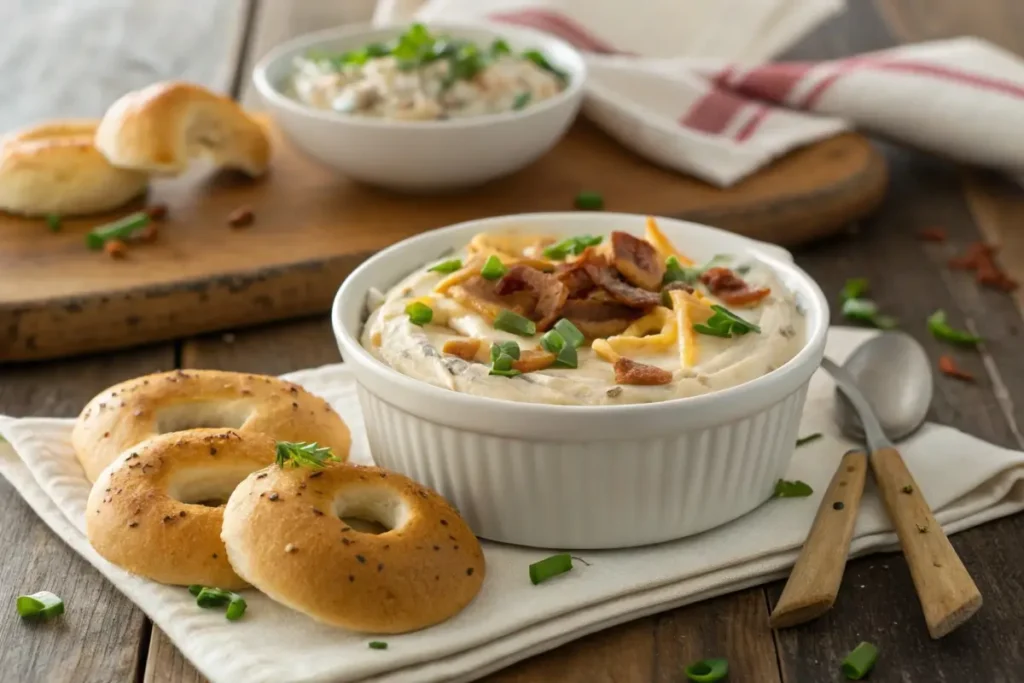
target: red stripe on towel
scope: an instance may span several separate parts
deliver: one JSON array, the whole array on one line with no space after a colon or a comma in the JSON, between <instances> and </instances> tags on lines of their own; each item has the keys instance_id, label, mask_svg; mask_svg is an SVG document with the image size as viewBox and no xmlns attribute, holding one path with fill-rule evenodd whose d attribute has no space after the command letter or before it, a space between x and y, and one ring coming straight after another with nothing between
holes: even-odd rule
<instances>
[{"instance_id":1,"label":"red stripe on towel","mask_svg":"<svg viewBox=\"0 0 1024 683\"><path fill-rule=\"evenodd\" d=\"M622 54L609 43L591 33L574 21L559 13L546 10L534 9L525 9L517 11L491 14L489 18L496 21L530 27L552 34L565 40L579 49L600 54Z\"/></svg>"},{"instance_id":2,"label":"red stripe on towel","mask_svg":"<svg viewBox=\"0 0 1024 683\"><path fill-rule=\"evenodd\" d=\"M714 88L705 95L696 101L684 115L679 118L680 125L708 134L720 134L724 132L741 109L750 104L750 100L724 90Z\"/></svg>"},{"instance_id":3,"label":"red stripe on towel","mask_svg":"<svg viewBox=\"0 0 1024 683\"><path fill-rule=\"evenodd\" d=\"M736 134L734 137L734 141L741 143L746 141L751 138L759 127L771 112L773 108L768 105L759 105L757 110Z\"/></svg>"},{"instance_id":4,"label":"red stripe on towel","mask_svg":"<svg viewBox=\"0 0 1024 683\"><path fill-rule=\"evenodd\" d=\"M801 62L787 62L757 67L747 72L740 81L729 86L747 96L783 103L797 84L803 80L815 65L811 63Z\"/></svg>"}]
</instances>

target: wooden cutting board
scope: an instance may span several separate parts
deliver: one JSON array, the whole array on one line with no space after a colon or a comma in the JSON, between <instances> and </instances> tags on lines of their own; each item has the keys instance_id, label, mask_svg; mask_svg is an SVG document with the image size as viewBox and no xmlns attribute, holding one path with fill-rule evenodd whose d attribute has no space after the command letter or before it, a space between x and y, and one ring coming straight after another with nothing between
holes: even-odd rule
<instances>
[{"instance_id":1,"label":"wooden cutting board","mask_svg":"<svg viewBox=\"0 0 1024 683\"><path fill-rule=\"evenodd\" d=\"M528 169L484 187L454 195L427 197L401 196L357 184L306 158L275 133L272 172L259 182L198 168L183 177L154 182L147 203L165 203L170 211L156 243L132 247L123 261L84 248L84 234L93 226L142 207L141 202L111 216L65 221L60 233L50 233L43 222L0 215L0 361L42 359L117 348L327 311L341 279L370 254L411 235L468 219L513 213L571 210L574 197L582 189L603 193L606 210L685 217L791 247L831 233L876 207L884 195L888 175L883 159L864 137L849 133L794 152L730 190L719 190L691 178L660 169L631 154L588 123L580 121L553 151ZM232 229L227 224L227 215L240 206L251 207L256 217L250 228Z\"/></svg>"}]
</instances>

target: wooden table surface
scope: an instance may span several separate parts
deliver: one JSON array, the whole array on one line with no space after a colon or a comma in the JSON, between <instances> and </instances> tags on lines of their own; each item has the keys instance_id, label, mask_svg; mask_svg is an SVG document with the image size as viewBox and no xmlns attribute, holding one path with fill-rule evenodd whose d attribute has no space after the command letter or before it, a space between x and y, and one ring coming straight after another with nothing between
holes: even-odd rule
<instances>
[{"instance_id":1,"label":"wooden table surface","mask_svg":"<svg viewBox=\"0 0 1024 683\"><path fill-rule=\"evenodd\" d=\"M883 655L871 679L876 683L1014 683L1024 680L1024 515L991 523L955 536L953 542L985 596L985 607L971 623L938 643L928 639L906 565L898 553L851 561L835 609L814 624L774 633L767 628L768 612L781 593L781 581L636 621L585 638L492 675L488 681L681 682L684 664L708 656L727 656L736 683L816 683L841 680L837 662L862 639L879 644ZM924 317L943 307L956 325L974 328L988 340L980 352L955 352L959 364L979 378L975 385L938 377L931 418L1006 447L1024 448L1017 422L1024 413L1024 356L1021 352L1021 300L976 287L969 276L943 267L957 248L983 238L1003 245L1002 261L1011 274L1024 281L1024 193L1004 180L906 150L886 147L893 177L889 199L874 218L851 227L846 236L797 252L797 261L829 292L837 292L846 277L867 276L876 284L876 297L887 311L899 316L934 358L949 351L926 335ZM253 60L282 38L369 16L372 0L213 0L180 3L149 0L0 0L0 21L8 27L0 44L0 131L48 117L95 116L124 91L166 78L189 78L255 103L247 76ZM0 478L0 606L0 680L24 683L143 681L148 683L191 682L204 680L138 609L49 531L5 481ZM107 385L138 375L182 366L279 373L339 360L326 316L92 357L0 368L0 414L74 416L88 399ZM911 41L965 34L980 35L1024 55L1024 4L1019 0L851 0L849 13L825 24L786 55L797 60L836 57ZM45 588L62 595L70 608L59 622L35 629L14 615L14 596ZM914 237L919 228L943 225L950 234L950 244L923 243Z\"/></svg>"}]
</instances>

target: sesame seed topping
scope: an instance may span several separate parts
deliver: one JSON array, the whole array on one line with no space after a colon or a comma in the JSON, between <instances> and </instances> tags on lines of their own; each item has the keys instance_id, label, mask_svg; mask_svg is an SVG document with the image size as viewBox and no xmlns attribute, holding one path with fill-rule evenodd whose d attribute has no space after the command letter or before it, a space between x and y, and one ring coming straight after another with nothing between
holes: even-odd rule
<instances>
[{"instance_id":1,"label":"sesame seed topping","mask_svg":"<svg viewBox=\"0 0 1024 683\"><path fill-rule=\"evenodd\" d=\"M443 526L448 526L448 524L447 520L441 518L440 523Z\"/></svg>"},{"instance_id":2,"label":"sesame seed topping","mask_svg":"<svg viewBox=\"0 0 1024 683\"><path fill-rule=\"evenodd\" d=\"M311 474L309 476L310 479L316 478L322 476L323 473L318 471Z\"/></svg>"},{"instance_id":3,"label":"sesame seed topping","mask_svg":"<svg viewBox=\"0 0 1024 683\"><path fill-rule=\"evenodd\" d=\"M128 523L128 527L130 528L134 528L138 526L138 522L136 521L132 521Z\"/></svg>"},{"instance_id":4,"label":"sesame seed topping","mask_svg":"<svg viewBox=\"0 0 1024 683\"><path fill-rule=\"evenodd\" d=\"M384 567L383 563L379 563L377 566L377 571L380 572L382 571Z\"/></svg>"},{"instance_id":5,"label":"sesame seed topping","mask_svg":"<svg viewBox=\"0 0 1024 683\"><path fill-rule=\"evenodd\" d=\"M364 556L360 555L356 555L356 558L359 563L364 564L365 564L366 561Z\"/></svg>"},{"instance_id":6,"label":"sesame seed topping","mask_svg":"<svg viewBox=\"0 0 1024 683\"><path fill-rule=\"evenodd\" d=\"M218 559L218 555L217 553L213 553L212 556L213 559Z\"/></svg>"},{"instance_id":7,"label":"sesame seed topping","mask_svg":"<svg viewBox=\"0 0 1024 683\"><path fill-rule=\"evenodd\" d=\"M279 500L279 496L276 492L273 492L269 493L268 498L271 501L277 501Z\"/></svg>"},{"instance_id":8,"label":"sesame seed topping","mask_svg":"<svg viewBox=\"0 0 1024 683\"><path fill-rule=\"evenodd\" d=\"M434 551L438 551L440 550L440 546L436 545L434 545L433 548Z\"/></svg>"},{"instance_id":9,"label":"sesame seed topping","mask_svg":"<svg viewBox=\"0 0 1024 683\"><path fill-rule=\"evenodd\" d=\"M263 472L265 473L261 473L256 476L256 479L262 479L266 477L267 475L267 473Z\"/></svg>"},{"instance_id":10,"label":"sesame seed topping","mask_svg":"<svg viewBox=\"0 0 1024 683\"><path fill-rule=\"evenodd\" d=\"M342 538L342 543L347 546L351 544L353 542L349 539L347 538Z\"/></svg>"},{"instance_id":11,"label":"sesame seed topping","mask_svg":"<svg viewBox=\"0 0 1024 683\"><path fill-rule=\"evenodd\" d=\"M294 553L297 549L294 544L290 543L286 545L284 549L286 553Z\"/></svg>"},{"instance_id":12,"label":"sesame seed topping","mask_svg":"<svg viewBox=\"0 0 1024 683\"><path fill-rule=\"evenodd\" d=\"M472 568L467 568L466 573L467 576L472 576L474 572L474 569Z\"/></svg>"},{"instance_id":13,"label":"sesame seed topping","mask_svg":"<svg viewBox=\"0 0 1024 683\"><path fill-rule=\"evenodd\" d=\"M354 582L355 578L353 574L352 576L351 573L348 577L350 582Z\"/></svg>"},{"instance_id":14,"label":"sesame seed topping","mask_svg":"<svg viewBox=\"0 0 1024 683\"><path fill-rule=\"evenodd\" d=\"M323 516L323 512L314 507L313 509L312 507L312 512L317 516Z\"/></svg>"},{"instance_id":15,"label":"sesame seed topping","mask_svg":"<svg viewBox=\"0 0 1024 683\"><path fill-rule=\"evenodd\" d=\"M218 448L211 446L209 451L211 456L213 456L217 454L217 449Z\"/></svg>"},{"instance_id":16,"label":"sesame seed topping","mask_svg":"<svg viewBox=\"0 0 1024 683\"><path fill-rule=\"evenodd\" d=\"M185 517L187 516L187 512L185 510L181 510L179 513L179 517Z\"/></svg>"}]
</instances>

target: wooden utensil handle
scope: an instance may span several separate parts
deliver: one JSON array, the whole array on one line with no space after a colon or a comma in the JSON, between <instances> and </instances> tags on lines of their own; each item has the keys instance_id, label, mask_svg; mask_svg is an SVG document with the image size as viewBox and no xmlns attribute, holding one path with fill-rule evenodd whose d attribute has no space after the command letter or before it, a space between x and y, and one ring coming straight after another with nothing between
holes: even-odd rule
<instances>
[{"instance_id":1,"label":"wooden utensil handle","mask_svg":"<svg viewBox=\"0 0 1024 683\"><path fill-rule=\"evenodd\" d=\"M867 455L860 451L852 451L845 454L824 495L809 533L779 600L770 617L771 628L784 628L804 623L825 613L834 604L841 582L865 482L867 467Z\"/></svg>"},{"instance_id":2,"label":"wooden utensil handle","mask_svg":"<svg viewBox=\"0 0 1024 683\"><path fill-rule=\"evenodd\" d=\"M891 447L872 452L870 461L885 505L896 530L917 592L931 637L937 639L949 633L968 620L982 606L982 595L930 509L898 451Z\"/></svg>"}]
</instances>

